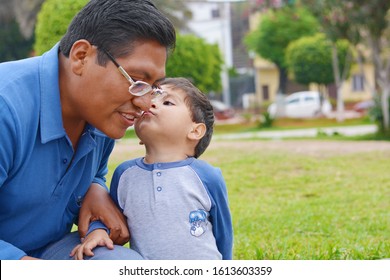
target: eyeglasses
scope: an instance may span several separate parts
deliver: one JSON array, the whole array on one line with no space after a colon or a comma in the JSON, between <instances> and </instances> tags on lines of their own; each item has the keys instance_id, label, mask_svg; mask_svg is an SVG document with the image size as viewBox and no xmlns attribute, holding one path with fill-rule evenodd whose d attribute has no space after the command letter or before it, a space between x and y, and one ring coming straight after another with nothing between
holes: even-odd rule
<instances>
[{"instance_id":1,"label":"eyeglasses","mask_svg":"<svg viewBox=\"0 0 390 280\"><path fill-rule=\"evenodd\" d=\"M129 75L107 50L103 49L102 49L104 52L116 66L121 74L129 81L130 85L128 90L130 94L134 95L135 96L142 96L148 93L152 92L152 96L157 96L162 95L162 91L159 87L153 86L145 82L141 81L134 81Z\"/></svg>"}]
</instances>

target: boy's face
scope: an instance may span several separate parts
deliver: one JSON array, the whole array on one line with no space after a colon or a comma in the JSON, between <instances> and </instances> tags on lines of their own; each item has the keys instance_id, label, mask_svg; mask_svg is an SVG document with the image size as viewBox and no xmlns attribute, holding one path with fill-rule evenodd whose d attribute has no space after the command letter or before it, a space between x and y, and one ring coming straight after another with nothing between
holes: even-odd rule
<instances>
[{"instance_id":1,"label":"boy's face","mask_svg":"<svg viewBox=\"0 0 390 280\"><path fill-rule=\"evenodd\" d=\"M137 119L135 123L135 129L136 133L143 143L146 145L154 143L162 143L171 145L174 144L185 143L188 134L192 129L194 122L192 121L190 111L185 102L186 93L179 89L174 89L168 84L161 86L165 93L152 101L152 105L149 111L145 111L141 118Z\"/></svg>"}]
</instances>

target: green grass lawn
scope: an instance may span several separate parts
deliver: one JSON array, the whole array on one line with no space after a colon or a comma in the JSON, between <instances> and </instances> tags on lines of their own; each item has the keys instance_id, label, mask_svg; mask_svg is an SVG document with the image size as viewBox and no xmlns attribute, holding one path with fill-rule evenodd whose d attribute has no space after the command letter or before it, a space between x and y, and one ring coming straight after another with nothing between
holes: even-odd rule
<instances>
[{"instance_id":1,"label":"green grass lawn","mask_svg":"<svg viewBox=\"0 0 390 280\"><path fill-rule=\"evenodd\" d=\"M290 260L371 259L390 258L390 179L389 164L390 152L360 152L345 154L322 155L314 154L302 154L279 150L263 149L241 141L230 146L212 145L201 158L222 169L228 188L230 205L233 219L234 235L234 259L250 260L263 259ZM115 167L121 162L130 158L143 155L143 147L113 154L109 163L109 181ZM138 146L136 141L129 141L128 147Z\"/></svg>"},{"instance_id":2,"label":"green grass lawn","mask_svg":"<svg viewBox=\"0 0 390 280\"><path fill-rule=\"evenodd\" d=\"M388 171L389 153L366 153L340 156L324 157L292 154L284 152L253 150L248 146L237 149L215 149L206 154L203 158L222 168L229 191L230 203L234 225L235 240L234 245L234 259L373 259L390 257L390 175Z\"/></svg>"}]
</instances>

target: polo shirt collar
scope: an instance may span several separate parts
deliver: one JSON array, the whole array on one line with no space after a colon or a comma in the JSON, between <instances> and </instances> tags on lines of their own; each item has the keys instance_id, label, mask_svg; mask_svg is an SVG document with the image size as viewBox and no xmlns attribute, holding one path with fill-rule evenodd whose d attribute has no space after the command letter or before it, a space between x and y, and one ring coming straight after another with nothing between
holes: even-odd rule
<instances>
[{"instance_id":1,"label":"polo shirt collar","mask_svg":"<svg viewBox=\"0 0 390 280\"><path fill-rule=\"evenodd\" d=\"M52 140L66 136L66 133L63 127L59 85L59 62L58 60L59 44L58 42L51 50L42 55L39 67L39 73L41 100L40 121L41 139L42 143L46 143Z\"/></svg>"},{"instance_id":2,"label":"polo shirt collar","mask_svg":"<svg viewBox=\"0 0 390 280\"><path fill-rule=\"evenodd\" d=\"M39 77L41 98L40 121L40 125L41 141L43 144L59 138L66 137L66 132L63 126L60 96L59 81L59 42L50 50L42 55L39 68ZM93 127L88 124L88 130L86 127L86 132L93 134L99 132Z\"/></svg>"}]
</instances>

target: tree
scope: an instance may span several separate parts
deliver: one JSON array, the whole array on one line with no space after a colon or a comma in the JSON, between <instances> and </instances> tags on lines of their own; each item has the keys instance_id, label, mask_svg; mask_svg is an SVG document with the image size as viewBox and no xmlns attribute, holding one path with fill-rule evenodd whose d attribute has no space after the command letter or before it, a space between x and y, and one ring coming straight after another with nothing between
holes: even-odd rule
<instances>
[{"instance_id":1,"label":"tree","mask_svg":"<svg viewBox=\"0 0 390 280\"><path fill-rule=\"evenodd\" d=\"M45 0L0 0L0 22L9 22L16 21L18 24L20 32L27 41L32 37L36 20L36 16L39 11L42 4Z\"/></svg>"},{"instance_id":2,"label":"tree","mask_svg":"<svg viewBox=\"0 0 390 280\"><path fill-rule=\"evenodd\" d=\"M218 46L215 44L209 44L203 39L196 37L193 35L182 35L178 34L177 37L176 48L174 52L168 60L166 70L167 76L173 77L178 76L189 78L200 90L206 93L213 91L220 92L222 87L221 78L221 72L223 61Z\"/></svg>"},{"instance_id":3,"label":"tree","mask_svg":"<svg viewBox=\"0 0 390 280\"><path fill-rule=\"evenodd\" d=\"M45 52L50 49L53 45L59 41L66 32L68 26L73 18L77 13L80 10L84 7L89 0L46 0L42 6L41 10L38 15L37 25L35 31L36 40L35 42L34 49L37 55L39 55Z\"/></svg>"},{"instance_id":4,"label":"tree","mask_svg":"<svg viewBox=\"0 0 390 280\"><path fill-rule=\"evenodd\" d=\"M346 38L354 45L357 55L358 62L364 61L364 54L361 50L361 45L370 50L371 59L375 68L375 77L376 83L375 88L378 89L381 96L381 102L383 113L383 127L387 133L390 132L389 100L390 92L390 57L389 53L390 45L390 18L389 14L390 6L390 1L386 0L361 0L349 1L327 0L302 0L302 2L310 8L320 21L323 29L332 41L338 38Z\"/></svg>"},{"instance_id":5,"label":"tree","mask_svg":"<svg viewBox=\"0 0 390 280\"><path fill-rule=\"evenodd\" d=\"M323 33L319 33L314 36L308 37L304 37L290 43L286 51L286 60L288 69L294 78L295 81L301 84L308 85L311 83L315 83L319 85L328 85L335 82L335 78L333 74L332 59L332 42ZM350 48L347 40L338 40L336 44L339 64L338 67L344 75L343 80L349 75L351 65L346 58L350 56Z\"/></svg>"},{"instance_id":6,"label":"tree","mask_svg":"<svg viewBox=\"0 0 390 280\"><path fill-rule=\"evenodd\" d=\"M25 58L29 56L32 49L33 38L26 40L22 35L19 30L18 24L14 21L4 23L0 23L0 62L20 59Z\"/></svg>"},{"instance_id":7,"label":"tree","mask_svg":"<svg viewBox=\"0 0 390 280\"><path fill-rule=\"evenodd\" d=\"M258 55L275 63L279 71L279 93L285 93L287 78L287 72L285 58L285 51L289 43L304 36L313 35L318 32L319 26L317 20L305 9L292 6L286 6L275 10L268 10L268 12L262 16L260 23L257 29L248 34L245 39L246 43L250 49L254 50Z\"/></svg>"}]
</instances>

